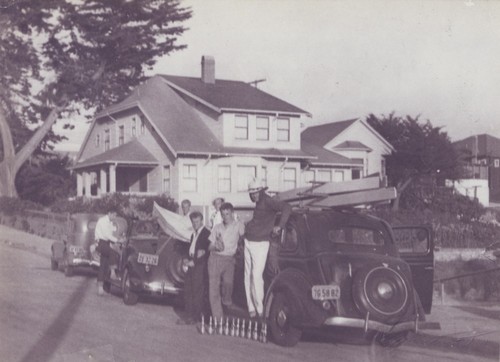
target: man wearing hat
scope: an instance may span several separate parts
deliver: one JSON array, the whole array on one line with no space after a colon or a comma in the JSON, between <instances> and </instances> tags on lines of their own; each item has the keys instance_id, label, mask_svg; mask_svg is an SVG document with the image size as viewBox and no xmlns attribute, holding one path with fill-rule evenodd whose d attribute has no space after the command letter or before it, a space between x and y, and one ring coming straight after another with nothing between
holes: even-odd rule
<instances>
[{"instance_id":1,"label":"man wearing hat","mask_svg":"<svg viewBox=\"0 0 500 362\"><path fill-rule=\"evenodd\" d=\"M285 225L291 213L292 207L288 204L271 197L265 191L268 189L262 185L261 180L254 179L249 183L248 190L251 199L256 205L252 218L246 226L245 233L245 249L244 253L245 265L245 289L249 313L251 317L259 316L263 315L264 284L263 273L265 268L272 235L279 235L282 229ZM281 218L278 226L274 225L277 212L281 212Z\"/></svg>"}]
</instances>

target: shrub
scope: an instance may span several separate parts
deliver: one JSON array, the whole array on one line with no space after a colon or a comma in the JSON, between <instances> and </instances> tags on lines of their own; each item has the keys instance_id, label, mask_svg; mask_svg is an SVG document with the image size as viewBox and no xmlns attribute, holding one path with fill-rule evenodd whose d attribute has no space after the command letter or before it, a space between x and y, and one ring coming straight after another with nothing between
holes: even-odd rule
<instances>
[{"instance_id":1,"label":"shrub","mask_svg":"<svg viewBox=\"0 0 500 362\"><path fill-rule=\"evenodd\" d=\"M0 199L0 213L3 213L7 215L13 215L21 213L27 210L40 210L44 207L31 201L23 200L17 198L1 196Z\"/></svg>"}]
</instances>

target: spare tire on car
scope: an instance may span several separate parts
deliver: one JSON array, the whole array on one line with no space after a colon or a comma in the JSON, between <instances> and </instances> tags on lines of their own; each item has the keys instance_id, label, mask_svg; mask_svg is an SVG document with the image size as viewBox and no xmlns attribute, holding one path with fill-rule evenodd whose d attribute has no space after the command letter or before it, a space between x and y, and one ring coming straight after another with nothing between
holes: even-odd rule
<instances>
[{"instance_id":1,"label":"spare tire on car","mask_svg":"<svg viewBox=\"0 0 500 362\"><path fill-rule=\"evenodd\" d=\"M369 313L370 319L384 322L395 321L406 313L411 297L409 285L411 285L404 276L403 274L389 267L379 265L375 266L372 265L359 270L354 277L353 284L353 299L359 311L364 314Z\"/></svg>"}]
</instances>

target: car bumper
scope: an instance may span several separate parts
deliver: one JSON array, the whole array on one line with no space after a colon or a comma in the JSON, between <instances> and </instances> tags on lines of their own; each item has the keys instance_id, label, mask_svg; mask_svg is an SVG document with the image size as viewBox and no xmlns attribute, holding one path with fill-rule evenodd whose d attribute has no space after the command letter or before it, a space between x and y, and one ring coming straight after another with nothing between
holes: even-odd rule
<instances>
[{"instance_id":1,"label":"car bumper","mask_svg":"<svg viewBox=\"0 0 500 362\"><path fill-rule=\"evenodd\" d=\"M395 324L387 324L367 319L350 318L342 317L329 317L324 323L324 325L329 326L337 326L357 328L361 328L365 330L365 332L369 330L373 330L384 333L393 333L405 331L418 331L418 320L412 321L407 321Z\"/></svg>"},{"instance_id":2,"label":"car bumper","mask_svg":"<svg viewBox=\"0 0 500 362\"><path fill-rule=\"evenodd\" d=\"M73 266L85 266L99 268L100 263L94 260L90 260L85 258L80 258L76 257L74 258L68 259L68 265Z\"/></svg>"},{"instance_id":3,"label":"car bumper","mask_svg":"<svg viewBox=\"0 0 500 362\"><path fill-rule=\"evenodd\" d=\"M153 282L142 282L138 283L135 289L140 292L144 292L149 294L160 295L176 295L180 293L181 289L175 286L167 281L155 281Z\"/></svg>"}]
</instances>

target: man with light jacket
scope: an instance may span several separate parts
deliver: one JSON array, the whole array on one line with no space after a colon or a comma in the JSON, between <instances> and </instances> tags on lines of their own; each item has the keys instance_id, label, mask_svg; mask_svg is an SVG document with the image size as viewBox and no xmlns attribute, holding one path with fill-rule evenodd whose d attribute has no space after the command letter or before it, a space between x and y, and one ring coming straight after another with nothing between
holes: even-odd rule
<instances>
[{"instance_id":1,"label":"man with light jacket","mask_svg":"<svg viewBox=\"0 0 500 362\"><path fill-rule=\"evenodd\" d=\"M263 313L264 285L263 275L265 268L269 251L272 235L278 236L285 225L291 213L292 209L290 205L284 202L271 197L265 191L267 190L258 179L253 179L249 184L248 190L250 198L256 205L252 218L245 227L245 247L244 251L245 267L245 288L249 314L252 318L256 316L262 317ZM275 226L276 215L281 211L281 216L279 225Z\"/></svg>"}]
</instances>

